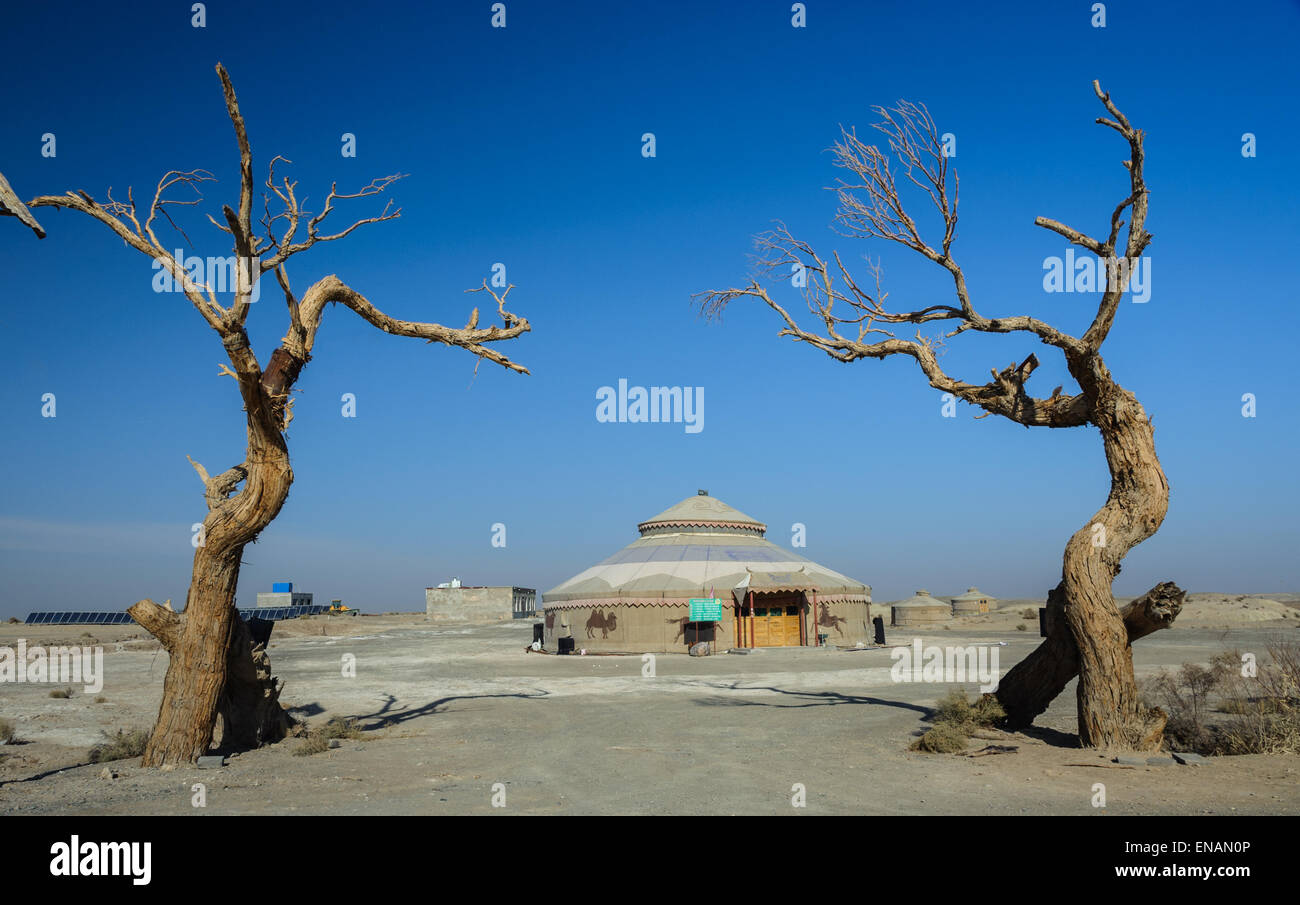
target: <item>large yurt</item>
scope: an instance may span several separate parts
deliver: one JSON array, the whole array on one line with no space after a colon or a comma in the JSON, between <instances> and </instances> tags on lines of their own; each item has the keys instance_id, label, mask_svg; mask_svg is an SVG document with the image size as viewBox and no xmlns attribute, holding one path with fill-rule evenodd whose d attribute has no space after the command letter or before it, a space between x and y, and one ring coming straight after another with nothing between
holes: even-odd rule
<instances>
[{"instance_id":1,"label":"large yurt","mask_svg":"<svg viewBox=\"0 0 1300 905\"><path fill-rule=\"evenodd\" d=\"M917 590L913 597L891 604L891 625L901 627L922 627L939 625L951 619L952 611L950 604L932 596L928 590Z\"/></svg>"},{"instance_id":2,"label":"large yurt","mask_svg":"<svg viewBox=\"0 0 1300 905\"><path fill-rule=\"evenodd\" d=\"M702 491L636 526L641 537L614 554L543 594L546 649L555 651L561 638L573 638L575 650L642 652L684 651L697 642L709 642L714 652L736 647L817 646L823 637L831 645L871 640L870 587L765 539L766 525ZM691 599L721 601L713 607L716 618L692 620Z\"/></svg>"}]
</instances>

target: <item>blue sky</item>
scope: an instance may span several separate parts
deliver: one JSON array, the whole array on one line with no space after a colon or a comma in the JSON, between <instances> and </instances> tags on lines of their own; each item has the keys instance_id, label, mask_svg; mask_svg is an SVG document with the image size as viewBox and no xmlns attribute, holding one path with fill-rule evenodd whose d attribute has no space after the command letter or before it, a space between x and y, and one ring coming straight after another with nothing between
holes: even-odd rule
<instances>
[{"instance_id":1,"label":"blue sky","mask_svg":"<svg viewBox=\"0 0 1300 905\"><path fill-rule=\"evenodd\" d=\"M820 249L881 257L892 301L947 302L945 274L904 250L835 237L829 147L841 124L868 127L873 105L921 101L956 139L962 215L955 250L982 314L1033 314L1072 332L1085 329L1095 298L1042 291L1043 261L1067 245L1031 222L1042 214L1097 233L1126 189L1123 140L1098 125L1097 77L1147 138L1152 300L1124 305L1105 351L1113 373L1150 410L1173 495L1161 533L1129 555L1116 591L1135 594L1166 578L1192 590L1297 591L1294 362L1297 321L1295 156L1298 4L1108 3L1106 28L1091 28L1089 3L808 3L807 28L791 28L790 2L636 4L507 0L507 28L490 28L490 2L370 5L208 3L206 28L192 28L187 3L42 4L8 10L3 102L0 167L22 198L74 189L147 192L166 169L211 169L202 212L237 199L237 157L213 65L230 69L249 128L258 180L277 153L312 199L397 171L411 175L391 189L404 215L294 259L297 287L334 272L394 316L460 325L480 297L463 295L502 261L533 332L507 348L533 375L512 375L459 351L384 335L341 308L328 312L297 398L289 439L297 482L281 515L244 556L240 604L278 580L371 610L422 609L424 587L448 579L549 588L634 539L636 523L702 488L770 525L769 538L789 546L792 523L807 525L806 555L871 584L881 602L922 587L949 594L974 584L999 597L1040 596L1058 580L1063 543L1105 500L1108 476L1095 430L1029 430L962 406L951 420L910 359L842 365L777 336L776 316L756 304L736 304L719 325L697 318L690 294L746 279L751 236L779 218ZM184 599L202 492L186 454L219 471L243 458L242 411L217 338L182 297L152 292L150 262L83 215L37 210L50 238L38 242L12 219L0 223L0 330L6 341L0 460L8 476L0 505L0 617L46 608L120 609L142 597ZM596 390L618 382L705 388L705 426L598 423ZM1043 364L1030 384L1044 394L1069 379L1059 358L1024 337L961 336L947 346L945 369L970 381L1036 350ZM287 324L283 304L268 290L249 321L263 363ZM196 215L182 221L201 255L228 255L225 237ZM356 394L357 418L341 417L341 394ZM1242 394L1256 394L1258 417L1242 418ZM340 155L343 132L357 136L357 157ZM57 417L42 418L42 394L56 394ZM641 156L642 133L656 134L656 157ZM1241 156L1244 132L1256 134L1257 157ZM44 133L55 133L57 156L41 156ZM490 545L496 522L506 524L506 547ZM336 215L374 213L364 200Z\"/></svg>"}]
</instances>

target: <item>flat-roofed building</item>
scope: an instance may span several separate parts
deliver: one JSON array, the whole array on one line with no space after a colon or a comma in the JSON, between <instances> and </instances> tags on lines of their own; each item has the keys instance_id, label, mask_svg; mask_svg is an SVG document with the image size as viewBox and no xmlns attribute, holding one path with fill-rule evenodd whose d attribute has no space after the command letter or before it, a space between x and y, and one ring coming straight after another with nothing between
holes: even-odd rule
<instances>
[{"instance_id":1,"label":"flat-roofed building","mask_svg":"<svg viewBox=\"0 0 1300 905\"><path fill-rule=\"evenodd\" d=\"M536 614L536 589L512 586L476 587L454 583L443 586L426 588L426 612L429 618L440 621L483 622L505 621L520 618L528 618Z\"/></svg>"}]
</instances>

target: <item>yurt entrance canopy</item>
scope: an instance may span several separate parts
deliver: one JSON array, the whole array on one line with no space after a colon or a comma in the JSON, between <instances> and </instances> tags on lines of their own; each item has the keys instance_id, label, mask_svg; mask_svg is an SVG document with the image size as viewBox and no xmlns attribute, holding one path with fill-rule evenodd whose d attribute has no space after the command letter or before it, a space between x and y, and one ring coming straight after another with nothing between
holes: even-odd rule
<instances>
[{"instance_id":1,"label":"yurt entrance canopy","mask_svg":"<svg viewBox=\"0 0 1300 905\"><path fill-rule=\"evenodd\" d=\"M869 637L870 587L765 540L766 525L702 492L637 525L641 537L610 557L543 594L548 624L580 625L586 615L588 646L672 650L699 637L734 646L793 646L817 644L818 627L844 641ZM723 599L723 620L700 635L701 625L690 621L689 600L702 597Z\"/></svg>"},{"instance_id":2,"label":"yurt entrance canopy","mask_svg":"<svg viewBox=\"0 0 1300 905\"><path fill-rule=\"evenodd\" d=\"M804 617L805 612L812 613L817 587L802 568L795 572L754 572L747 567L745 576L732 588L740 647L805 646L811 642Z\"/></svg>"}]
</instances>

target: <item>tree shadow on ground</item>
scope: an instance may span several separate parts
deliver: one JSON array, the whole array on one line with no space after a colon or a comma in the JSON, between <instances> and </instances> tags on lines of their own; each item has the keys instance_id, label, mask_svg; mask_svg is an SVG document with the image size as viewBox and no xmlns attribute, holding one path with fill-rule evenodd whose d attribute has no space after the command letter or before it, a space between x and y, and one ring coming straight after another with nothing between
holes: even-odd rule
<instances>
[{"instance_id":1,"label":"tree shadow on ground","mask_svg":"<svg viewBox=\"0 0 1300 905\"><path fill-rule=\"evenodd\" d=\"M301 721L309 717L318 715L324 712L324 708L317 703L313 702L314 703L285 708L286 712L296 721Z\"/></svg>"},{"instance_id":2,"label":"tree shadow on ground","mask_svg":"<svg viewBox=\"0 0 1300 905\"><path fill-rule=\"evenodd\" d=\"M102 762L98 763L91 761L83 763L78 763L56 767L44 771L30 776L14 778L0 781L0 787L11 785L38 781L47 777L76 769L81 767L102 765L108 767L111 762ZM123 759L130 762L131 766L137 766L140 759L136 757Z\"/></svg>"},{"instance_id":3,"label":"tree shadow on ground","mask_svg":"<svg viewBox=\"0 0 1300 905\"><path fill-rule=\"evenodd\" d=\"M737 683L724 686L729 690L738 692L765 691L795 699L788 702L770 702L746 698L717 696L696 699L695 703L706 706L737 707L757 706L778 708L782 709L840 705L845 704L895 707L925 714L931 712L932 708L909 703L862 695L851 695L830 691L813 692L784 689L771 686L742 686Z\"/></svg>"},{"instance_id":4,"label":"tree shadow on ground","mask_svg":"<svg viewBox=\"0 0 1300 905\"><path fill-rule=\"evenodd\" d=\"M695 699L694 703L706 706L729 707L769 707L782 709L838 705L843 704L895 707L921 714L923 722L932 723L937 708L863 695L849 695L831 691L812 692L783 689L771 686L742 686L738 682L719 686L735 692L756 691L765 691L797 699L793 702L768 702L746 698L717 696ZM1077 734L1044 727L1032 725L1018 731L1023 735L1040 741L1051 747L1070 749L1081 748ZM925 727L911 731L913 736L919 736L925 732Z\"/></svg>"},{"instance_id":5,"label":"tree shadow on ground","mask_svg":"<svg viewBox=\"0 0 1300 905\"><path fill-rule=\"evenodd\" d=\"M1079 749L1081 746L1077 734L1062 731L1050 728L1031 725L1018 731L1022 734L1041 741L1051 747Z\"/></svg>"},{"instance_id":6,"label":"tree shadow on ground","mask_svg":"<svg viewBox=\"0 0 1300 905\"><path fill-rule=\"evenodd\" d=\"M397 706L397 698L392 695L385 695L384 703L375 713L356 715L348 718L357 721L364 732L387 728L422 717L434 715L445 711L446 706L455 701L500 698L535 699L547 697L550 693L542 689L532 693L505 693L447 696L413 708L402 708Z\"/></svg>"}]
</instances>

